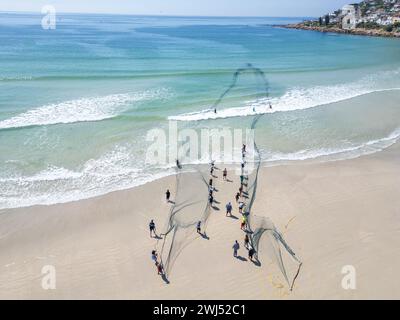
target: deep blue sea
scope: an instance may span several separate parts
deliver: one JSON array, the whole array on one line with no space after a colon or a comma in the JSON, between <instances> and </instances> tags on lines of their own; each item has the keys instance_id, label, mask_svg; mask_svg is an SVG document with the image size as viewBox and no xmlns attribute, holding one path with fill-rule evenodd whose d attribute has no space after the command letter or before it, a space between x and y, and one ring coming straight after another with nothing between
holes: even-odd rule
<instances>
[{"instance_id":1,"label":"deep blue sea","mask_svg":"<svg viewBox=\"0 0 400 320\"><path fill-rule=\"evenodd\" d=\"M358 156L380 151L396 142L400 135L400 40L282 29L276 25L299 21L303 18L218 18L59 14L55 31L42 29L40 15L0 13L0 209L38 204L48 204L86 198L142 184L173 172L170 167L146 165L145 156L149 143L146 139L147 132L154 128L168 128L169 121L173 120L183 127L239 127L256 113L265 115L260 127L258 140L265 165L310 159L333 160ZM267 78L269 97L263 96L265 85L251 73L245 73L239 77L235 87L222 101L216 114L209 109L231 83L234 72L249 63L262 70Z\"/></svg>"}]
</instances>

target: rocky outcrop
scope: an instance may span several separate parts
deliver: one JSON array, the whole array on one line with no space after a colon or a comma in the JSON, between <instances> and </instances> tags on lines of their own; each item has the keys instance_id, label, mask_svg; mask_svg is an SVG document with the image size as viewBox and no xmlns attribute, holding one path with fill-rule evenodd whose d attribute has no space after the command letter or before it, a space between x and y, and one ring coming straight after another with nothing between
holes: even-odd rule
<instances>
[{"instance_id":1,"label":"rocky outcrop","mask_svg":"<svg viewBox=\"0 0 400 320\"><path fill-rule=\"evenodd\" d=\"M381 37L385 37L400 38L400 32L388 32L384 30L380 29L370 29L358 28L349 30L345 29L342 29L338 27L316 26L311 26L300 23L298 24L292 24L280 26L280 27L292 29L297 29L315 31L329 33L336 33L349 34L367 36Z\"/></svg>"}]
</instances>

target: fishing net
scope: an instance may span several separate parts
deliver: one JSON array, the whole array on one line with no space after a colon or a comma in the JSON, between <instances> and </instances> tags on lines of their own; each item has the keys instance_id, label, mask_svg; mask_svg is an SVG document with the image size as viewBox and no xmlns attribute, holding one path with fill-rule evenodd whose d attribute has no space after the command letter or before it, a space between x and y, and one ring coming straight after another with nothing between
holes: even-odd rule
<instances>
[{"instance_id":1,"label":"fishing net","mask_svg":"<svg viewBox=\"0 0 400 320\"><path fill-rule=\"evenodd\" d=\"M176 260L184 248L194 240L200 237L196 229L197 225L200 221L204 233L213 204L209 203L209 193L210 165L198 164L184 164L177 169L176 180L176 193L175 202L172 207L169 216L166 231L163 235L163 240L161 252L161 258L166 276L169 276ZM292 289L301 266L301 262L286 242L281 234L268 217L268 212L252 212L256 199L259 174L261 163L260 151L256 142L256 134L253 134L252 139L246 141L246 151L238 162L243 162L244 166L240 165L239 174L243 176L243 196L242 200L245 204L244 213L247 217L247 231L250 237L250 245L255 250L257 259L264 257L274 263L279 269L290 289ZM269 93L268 82L264 74L260 69L247 64L247 68L238 69L234 74L232 83L211 108L216 112L223 100L237 84L239 76L244 73L253 73L264 88L264 97L268 98ZM241 121L241 125L251 129L253 133L257 132L257 126L264 115L255 115ZM252 121L246 126L246 121Z\"/></svg>"},{"instance_id":2,"label":"fishing net","mask_svg":"<svg viewBox=\"0 0 400 320\"><path fill-rule=\"evenodd\" d=\"M246 209L248 218L248 228L250 235L250 245L255 251L257 259L263 256L278 267L291 291L299 273L302 263L296 256L294 251L288 245L269 217L267 212L253 212L253 207L256 200L257 188L261 163L260 151L256 142L257 138L257 126L261 125L262 115L256 115L253 120L251 126L255 133L254 136L252 155L251 160L247 160L246 167L249 162L251 170L247 172L245 189L247 201Z\"/></svg>"},{"instance_id":3,"label":"fishing net","mask_svg":"<svg viewBox=\"0 0 400 320\"><path fill-rule=\"evenodd\" d=\"M162 235L164 239L161 251L161 258L167 278L170 273L174 263L183 249L195 239L200 236L197 232L197 225L200 221L203 237L205 234L206 224L211 211L211 205L209 202L209 180L206 179L209 177L209 168L204 165L192 166L194 165L183 165L177 169L176 180L176 194L173 205L171 209L165 233Z\"/></svg>"},{"instance_id":4,"label":"fishing net","mask_svg":"<svg viewBox=\"0 0 400 320\"><path fill-rule=\"evenodd\" d=\"M296 256L294 252L286 242L281 234L276 228L272 222L268 217L263 217L252 215L249 220L252 221L249 223L252 233L250 240L251 245L255 250L259 259L261 255L273 263L277 265L290 289L292 290L299 272L302 263Z\"/></svg>"}]
</instances>

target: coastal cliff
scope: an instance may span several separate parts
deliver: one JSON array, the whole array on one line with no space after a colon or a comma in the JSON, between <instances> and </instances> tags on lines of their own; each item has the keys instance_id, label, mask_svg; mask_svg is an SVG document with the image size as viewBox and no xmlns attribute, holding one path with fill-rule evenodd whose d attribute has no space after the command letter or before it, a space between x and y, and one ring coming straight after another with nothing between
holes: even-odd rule
<instances>
[{"instance_id":1,"label":"coastal cliff","mask_svg":"<svg viewBox=\"0 0 400 320\"><path fill-rule=\"evenodd\" d=\"M308 30L323 32L329 32L358 35L388 37L400 38L400 0L365 0L360 2L346 5L332 13L328 13L314 20L307 20L300 23L282 26L286 28Z\"/></svg>"}]
</instances>

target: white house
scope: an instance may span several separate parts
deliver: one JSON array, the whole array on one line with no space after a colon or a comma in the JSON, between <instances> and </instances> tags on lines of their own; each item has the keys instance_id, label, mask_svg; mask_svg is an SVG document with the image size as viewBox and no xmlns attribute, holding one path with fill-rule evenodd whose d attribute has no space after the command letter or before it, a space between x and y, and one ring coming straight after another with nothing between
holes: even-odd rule
<instances>
[{"instance_id":1,"label":"white house","mask_svg":"<svg viewBox=\"0 0 400 320\"><path fill-rule=\"evenodd\" d=\"M391 25L392 23L392 18L387 16L381 16L381 17L376 20L376 21L379 25L386 26Z\"/></svg>"},{"instance_id":2,"label":"white house","mask_svg":"<svg viewBox=\"0 0 400 320\"><path fill-rule=\"evenodd\" d=\"M345 5L342 9L342 28L345 29L355 29L358 22L361 17L361 14L360 9L358 4L348 4L350 5Z\"/></svg>"}]
</instances>

